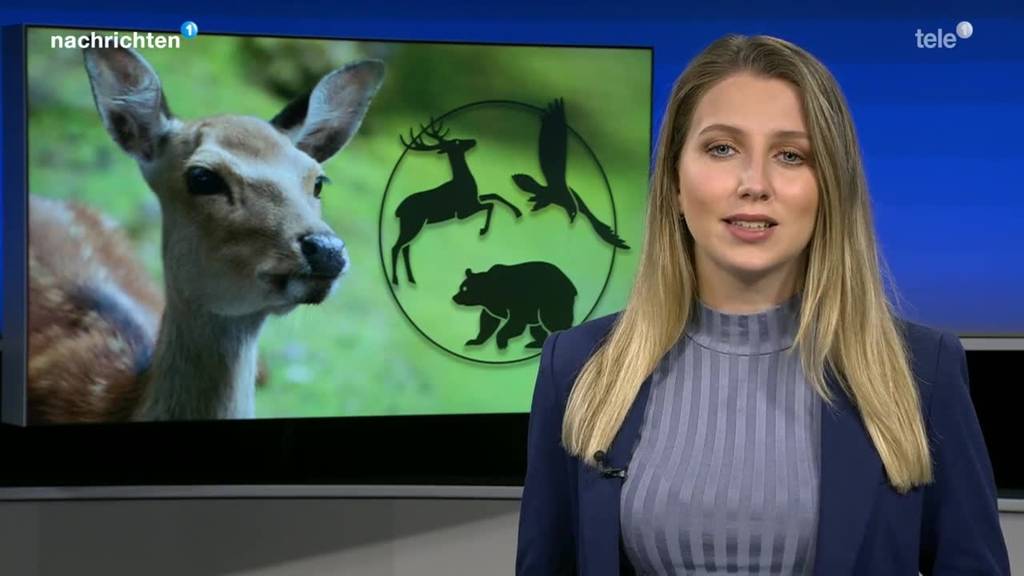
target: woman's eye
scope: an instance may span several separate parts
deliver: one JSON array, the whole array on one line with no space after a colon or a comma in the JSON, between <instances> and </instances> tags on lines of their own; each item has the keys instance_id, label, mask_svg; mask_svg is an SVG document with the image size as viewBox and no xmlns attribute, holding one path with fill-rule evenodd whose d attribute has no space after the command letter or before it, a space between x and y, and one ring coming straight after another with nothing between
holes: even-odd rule
<instances>
[{"instance_id":1,"label":"woman's eye","mask_svg":"<svg viewBox=\"0 0 1024 576\"><path fill-rule=\"evenodd\" d=\"M784 151L780 153L785 163L794 164L799 164L803 162L803 156L796 152L792 151Z\"/></svg>"},{"instance_id":2,"label":"woman's eye","mask_svg":"<svg viewBox=\"0 0 1024 576\"><path fill-rule=\"evenodd\" d=\"M187 169L186 176L188 190L190 194L198 196L207 196L223 194L228 195L229 191L228 186L224 180L215 172L207 168L197 166Z\"/></svg>"},{"instance_id":3,"label":"woman's eye","mask_svg":"<svg viewBox=\"0 0 1024 576\"><path fill-rule=\"evenodd\" d=\"M709 152L711 152L713 156L725 157L732 149L731 145L725 144L718 144L709 148Z\"/></svg>"}]
</instances>

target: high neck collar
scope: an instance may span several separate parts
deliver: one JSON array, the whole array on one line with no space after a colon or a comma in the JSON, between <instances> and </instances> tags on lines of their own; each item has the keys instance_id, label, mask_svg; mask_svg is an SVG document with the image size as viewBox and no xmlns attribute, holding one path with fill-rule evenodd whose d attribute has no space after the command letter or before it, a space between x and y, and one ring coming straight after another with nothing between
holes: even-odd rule
<instances>
[{"instance_id":1,"label":"high neck collar","mask_svg":"<svg viewBox=\"0 0 1024 576\"><path fill-rule=\"evenodd\" d=\"M709 307L701 300L697 299L696 314L686 326L686 335L701 346L724 353L743 355L754 355L776 352L792 347L799 324L799 315L802 293L798 292L785 301L766 310L749 314L730 314Z\"/></svg>"}]
</instances>

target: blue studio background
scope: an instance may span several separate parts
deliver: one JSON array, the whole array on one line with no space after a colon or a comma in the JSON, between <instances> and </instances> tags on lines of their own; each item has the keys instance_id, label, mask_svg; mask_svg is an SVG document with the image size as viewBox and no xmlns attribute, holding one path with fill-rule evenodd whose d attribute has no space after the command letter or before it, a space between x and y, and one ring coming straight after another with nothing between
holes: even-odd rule
<instances>
[{"instance_id":1,"label":"blue studio background","mask_svg":"<svg viewBox=\"0 0 1024 576\"><path fill-rule=\"evenodd\" d=\"M797 43L819 57L837 77L851 105L865 159L881 247L901 296L904 317L965 336L1024 335L1024 138L1024 7L941 2L893 7L874 1L848 8L800 2L683 4L628 1L486 3L463 0L448 2L345 2L321 0L297 3L250 0L242 4L156 0L140 3L99 0L85 8L75 0L7 0L0 10L0 25L29 24L175 31L186 20L196 21L202 33L235 33L375 39L586 45L648 46L654 48L654 131L655 135L674 78L700 49L725 32L775 35ZM970 38L957 40L956 48L918 48L915 32L952 32L959 21L970 21L975 31Z\"/></svg>"}]
</instances>

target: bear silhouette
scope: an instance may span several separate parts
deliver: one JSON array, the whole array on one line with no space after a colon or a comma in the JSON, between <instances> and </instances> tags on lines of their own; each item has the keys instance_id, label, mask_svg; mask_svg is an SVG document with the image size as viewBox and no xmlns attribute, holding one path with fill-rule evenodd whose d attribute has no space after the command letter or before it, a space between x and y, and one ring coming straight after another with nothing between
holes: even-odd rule
<instances>
[{"instance_id":1,"label":"bear silhouette","mask_svg":"<svg viewBox=\"0 0 1024 576\"><path fill-rule=\"evenodd\" d=\"M479 331L476 337L466 342L468 346L482 345L497 331L496 342L499 349L505 349L510 339L521 335L528 325L533 339L525 348L540 348L550 332L570 328L573 323L573 310L577 290L568 277L558 267L546 262L534 261L511 265L496 264L487 271L476 273L467 268L465 272L466 276L458 291L453 297L455 303L465 306L482 306L479 322Z\"/></svg>"}]
</instances>

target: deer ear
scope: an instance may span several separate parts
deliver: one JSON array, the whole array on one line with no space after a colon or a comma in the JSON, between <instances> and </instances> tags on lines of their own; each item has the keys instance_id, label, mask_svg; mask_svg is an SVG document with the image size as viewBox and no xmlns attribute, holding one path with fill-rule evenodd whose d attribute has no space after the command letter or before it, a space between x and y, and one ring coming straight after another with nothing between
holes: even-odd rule
<instances>
[{"instance_id":1,"label":"deer ear","mask_svg":"<svg viewBox=\"0 0 1024 576\"><path fill-rule=\"evenodd\" d=\"M319 162L323 162L342 149L357 131L373 98L381 85L385 72L385 65L379 60L365 60L350 64L325 75L310 92L292 101L269 122L291 139L295 146Z\"/></svg>"},{"instance_id":2,"label":"deer ear","mask_svg":"<svg viewBox=\"0 0 1024 576\"><path fill-rule=\"evenodd\" d=\"M172 115L167 105L159 78L149 63L133 50L122 48L88 48L83 51L85 66L90 82L95 103L105 127L118 145L127 152L139 159L148 161L153 159L160 137L171 128Z\"/></svg>"}]
</instances>

